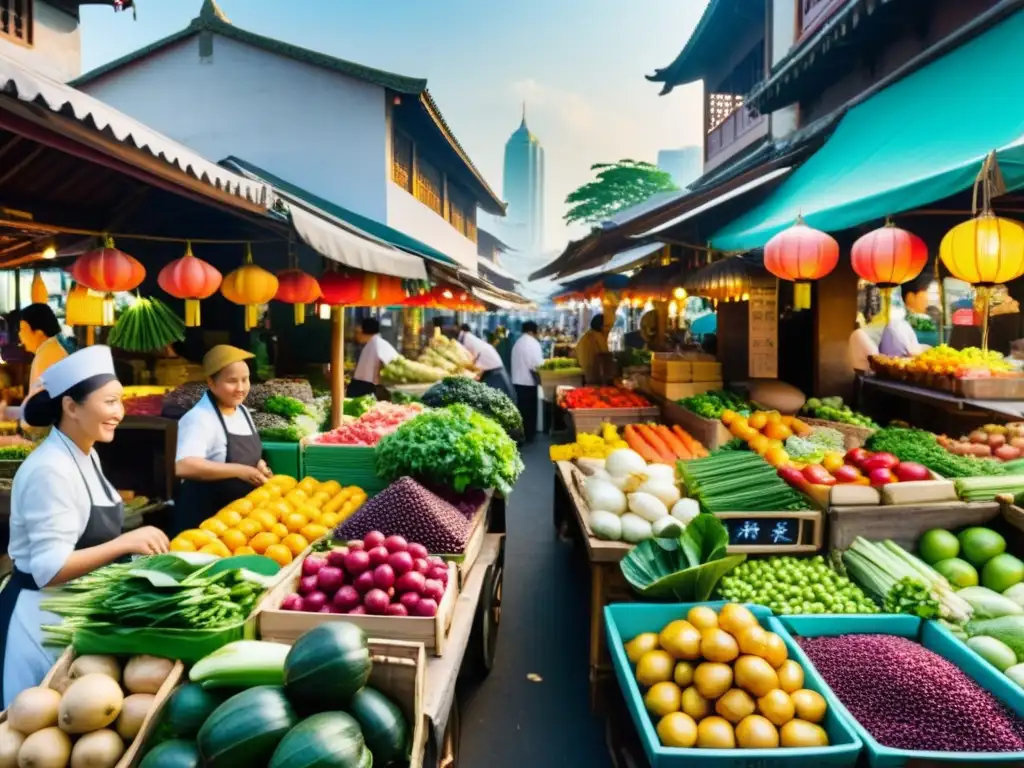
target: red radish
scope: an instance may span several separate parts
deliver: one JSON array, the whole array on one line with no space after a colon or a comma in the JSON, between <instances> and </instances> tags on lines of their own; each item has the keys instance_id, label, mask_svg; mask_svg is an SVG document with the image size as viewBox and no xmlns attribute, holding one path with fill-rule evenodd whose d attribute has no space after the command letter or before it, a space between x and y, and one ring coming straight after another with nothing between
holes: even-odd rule
<instances>
[{"instance_id":1,"label":"red radish","mask_svg":"<svg viewBox=\"0 0 1024 768\"><path fill-rule=\"evenodd\" d=\"M371 531L364 535L362 540L365 547L369 549L383 545L386 538L384 534L379 531Z\"/></svg>"},{"instance_id":2,"label":"red radish","mask_svg":"<svg viewBox=\"0 0 1024 768\"><path fill-rule=\"evenodd\" d=\"M420 595L424 589L426 580L423 574L417 571L409 571L399 577L395 585L396 590L400 593L413 592Z\"/></svg>"},{"instance_id":3,"label":"red radish","mask_svg":"<svg viewBox=\"0 0 1024 768\"><path fill-rule=\"evenodd\" d=\"M348 553L345 557L345 569L349 574L358 575L367 570L370 566L370 558L367 552L359 550L355 550Z\"/></svg>"},{"instance_id":4,"label":"red radish","mask_svg":"<svg viewBox=\"0 0 1024 768\"><path fill-rule=\"evenodd\" d=\"M850 483L855 481L862 476L860 470L853 466L846 464L836 469L833 473L837 483Z\"/></svg>"},{"instance_id":5,"label":"red radish","mask_svg":"<svg viewBox=\"0 0 1024 768\"><path fill-rule=\"evenodd\" d=\"M390 555L387 561L395 573L399 576L413 569L414 565L414 561L410 552L397 552Z\"/></svg>"},{"instance_id":6,"label":"red radish","mask_svg":"<svg viewBox=\"0 0 1024 768\"><path fill-rule=\"evenodd\" d=\"M367 549L363 541L356 539L347 542L346 546L350 551L361 550Z\"/></svg>"},{"instance_id":7,"label":"red radish","mask_svg":"<svg viewBox=\"0 0 1024 768\"><path fill-rule=\"evenodd\" d=\"M875 469L883 468L891 470L899 464L899 459L891 453L880 452L872 455L863 461L861 465L862 470L869 472Z\"/></svg>"},{"instance_id":8,"label":"red radish","mask_svg":"<svg viewBox=\"0 0 1024 768\"><path fill-rule=\"evenodd\" d=\"M339 613L338 609L330 603L326 603L317 613L322 613L335 614Z\"/></svg>"},{"instance_id":9,"label":"red radish","mask_svg":"<svg viewBox=\"0 0 1024 768\"><path fill-rule=\"evenodd\" d=\"M395 574L392 568L386 564L381 564L374 570L373 574L374 584L378 589L385 590L392 588L395 583Z\"/></svg>"},{"instance_id":10,"label":"red radish","mask_svg":"<svg viewBox=\"0 0 1024 768\"><path fill-rule=\"evenodd\" d=\"M424 599L432 599L439 603L444 596L445 586L441 581L434 579L426 579L422 594Z\"/></svg>"},{"instance_id":11,"label":"red radish","mask_svg":"<svg viewBox=\"0 0 1024 768\"><path fill-rule=\"evenodd\" d=\"M317 575L318 588L326 594L334 594L344 583L344 572L340 569L328 566L321 569Z\"/></svg>"},{"instance_id":12,"label":"red radish","mask_svg":"<svg viewBox=\"0 0 1024 768\"><path fill-rule=\"evenodd\" d=\"M329 563L327 559L314 556L309 556L302 562L302 572L303 576L309 576L314 575L323 567Z\"/></svg>"},{"instance_id":13,"label":"red radish","mask_svg":"<svg viewBox=\"0 0 1024 768\"><path fill-rule=\"evenodd\" d=\"M901 462L894 470L895 475L901 482L910 481L922 481L932 479L928 469L920 464L912 462Z\"/></svg>"},{"instance_id":14,"label":"red radish","mask_svg":"<svg viewBox=\"0 0 1024 768\"><path fill-rule=\"evenodd\" d=\"M388 549L383 546L379 546L368 550L368 554L370 561L370 567L373 568L388 562L389 554Z\"/></svg>"},{"instance_id":15,"label":"red radish","mask_svg":"<svg viewBox=\"0 0 1024 768\"><path fill-rule=\"evenodd\" d=\"M299 595L305 595L317 590L318 586L318 576L314 574L315 575L304 576L300 579L298 591Z\"/></svg>"},{"instance_id":16,"label":"red radish","mask_svg":"<svg viewBox=\"0 0 1024 768\"><path fill-rule=\"evenodd\" d=\"M448 569L442 566L434 565L429 567L428 571L426 575L428 580L437 580L446 585L448 580Z\"/></svg>"},{"instance_id":17,"label":"red radish","mask_svg":"<svg viewBox=\"0 0 1024 768\"><path fill-rule=\"evenodd\" d=\"M408 548L408 552L412 558L423 558L425 559L430 555L424 545L417 543L409 543Z\"/></svg>"},{"instance_id":18,"label":"red radish","mask_svg":"<svg viewBox=\"0 0 1024 768\"><path fill-rule=\"evenodd\" d=\"M392 553L396 552L405 551L408 549L408 544L405 538L397 535L393 535L386 538L383 545Z\"/></svg>"},{"instance_id":19,"label":"red radish","mask_svg":"<svg viewBox=\"0 0 1024 768\"><path fill-rule=\"evenodd\" d=\"M807 482L816 485L834 485L836 481L832 474L821 465L813 464L808 464L803 471L803 476Z\"/></svg>"},{"instance_id":20,"label":"red radish","mask_svg":"<svg viewBox=\"0 0 1024 768\"><path fill-rule=\"evenodd\" d=\"M407 608L402 603L393 603L388 605L385 614L389 616L405 617L409 615Z\"/></svg>"},{"instance_id":21,"label":"red radish","mask_svg":"<svg viewBox=\"0 0 1024 768\"><path fill-rule=\"evenodd\" d=\"M883 467L879 467L870 471L868 476L872 486L879 486L897 482L897 478L891 470Z\"/></svg>"},{"instance_id":22,"label":"red radish","mask_svg":"<svg viewBox=\"0 0 1024 768\"><path fill-rule=\"evenodd\" d=\"M432 617L436 616L438 609L438 604L434 599L428 598L423 598L418 601L414 610L415 615L423 617Z\"/></svg>"},{"instance_id":23,"label":"red radish","mask_svg":"<svg viewBox=\"0 0 1024 768\"><path fill-rule=\"evenodd\" d=\"M856 467L861 467L862 462L868 458L871 454L864 448L854 448L847 452L845 456L845 461L850 464Z\"/></svg>"},{"instance_id":24,"label":"red radish","mask_svg":"<svg viewBox=\"0 0 1024 768\"><path fill-rule=\"evenodd\" d=\"M428 569L430 564L429 560L421 558L415 558L413 561L413 570L424 575Z\"/></svg>"},{"instance_id":25,"label":"red radish","mask_svg":"<svg viewBox=\"0 0 1024 768\"><path fill-rule=\"evenodd\" d=\"M354 584L355 587L361 594L365 594L375 588L374 571L368 570L362 573L355 579Z\"/></svg>"},{"instance_id":26,"label":"red radish","mask_svg":"<svg viewBox=\"0 0 1024 768\"><path fill-rule=\"evenodd\" d=\"M994 450L994 455L1001 460L1008 461L1019 458L1021 454L1021 449L1013 446L1014 445L1003 445Z\"/></svg>"},{"instance_id":27,"label":"red radish","mask_svg":"<svg viewBox=\"0 0 1024 768\"><path fill-rule=\"evenodd\" d=\"M406 592L400 596L399 603L406 607L406 608L410 613L414 612L416 605L421 599L418 593L414 592Z\"/></svg>"},{"instance_id":28,"label":"red radish","mask_svg":"<svg viewBox=\"0 0 1024 768\"><path fill-rule=\"evenodd\" d=\"M428 558L427 557L427 561L429 565L446 565L446 561L442 558L436 555Z\"/></svg>"},{"instance_id":29,"label":"red radish","mask_svg":"<svg viewBox=\"0 0 1024 768\"><path fill-rule=\"evenodd\" d=\"M807 482L802 473L798 470L792 467L784 467L779 468L777 471L778 476L792 486L799 488L805 486Z\"/></svg>"},{"instance_id":30,"label":"red radish","mask_svg":"<svg viewBox=\"0 0 1024 768\"><path fill-rule=\"evenodd\" d=\"M327 564L333 567L340 568L345 568L345 558L349 551L347 548L343 547L330 551L327 556Z\"/></svg>"},{"instance_id":31,"label":"red radish","mask_svg":"<svg viewBox=\"0 0 1024 768\"><path fill-rule=\"evenodd\" d=\"M332 603L343 613L350 611L360 604L361 597L359 592L352 585L345 585L340 588L333 598Z\"/></svg>"},{"instance_id":32,"label":"red radish","mask_svg":"<svg viewBox=\"0 0 1024 768\"><path fill-rule=\"evenodd\" d=\"M348 611L348 615L366 615L367 612L364 606L359 605L354 608Z\"/></svg>"},{"instance_id":33,"label":"red radish","mask_svg":"<svg viewBox=\"0 0 1024 768\"><path fill-rule=\"evenodd\" d=\"M297 594L289 594L281 601L280 609L284 611L303 611L303 598Z\"/></svg>"},{"instance_id":34,"label":"red radish","mask_svg":"<svg viewBox=\"0 0 1024 768\"><path fill-rule=\"evenodd\" d=\"M327 598L325 594L318 591L314 591L303 597L303 611L308 612L319 612L322 607L326 604Z\"/></svg>"},{"instance_id":35,"label":"red radish","mask_svg":"<svg viewBox=\"0 0 1024 768\"><path fill-rule=\"evenodd\" d=\"M364 597L363 604L368 614L375 615L384 615L390 602L386 593L378 589L372 589Z\"/></svg>"}]
</instances>

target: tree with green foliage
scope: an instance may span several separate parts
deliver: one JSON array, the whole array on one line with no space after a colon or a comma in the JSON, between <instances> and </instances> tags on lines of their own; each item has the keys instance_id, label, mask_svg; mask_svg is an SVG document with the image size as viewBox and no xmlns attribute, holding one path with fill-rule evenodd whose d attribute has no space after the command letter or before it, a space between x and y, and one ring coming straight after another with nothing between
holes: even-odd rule
<instances>
[{"instance_id":1,"label":"tree with green foliage","mask_svg":"<svg viewBox=\"0 0 1024 768\"><path fill-rule=\"evenodd\" d=\"M614 213L640 203L661 192L679 190L669 173L648 162L623 159L616 163L599 163L591 166L591 170L596 172L596 179L581 186L566 197L566 204L571 206L563 218L568 223L580 222L596 225L609 219Z\"/></svg>"}]
</instances>

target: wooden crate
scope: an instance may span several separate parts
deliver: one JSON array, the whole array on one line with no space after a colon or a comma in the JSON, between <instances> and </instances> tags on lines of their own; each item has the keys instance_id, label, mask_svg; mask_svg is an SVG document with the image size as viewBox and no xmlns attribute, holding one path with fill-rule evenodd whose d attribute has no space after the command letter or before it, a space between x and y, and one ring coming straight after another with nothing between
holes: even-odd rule
<instances>
[{"instance_id":1,"label":"wooden crate","mask_svg":"<svg viewBox=\"0 0 1024 768\"><path fill-rule=\"evenodd\" d=\"M651 366L651 378L670 383L685 383L693 381L693 362L673 355L666 355L656 354L652 357Z\"/></svg>"},{"instance_id":2,"label":"wooden crate","mask_svg":"<svg viewBox=\"0 0 1024 768\"><path fill-rule=\"evenodd\" d=\"M674 401L721 389L723 385L723 381L707 382L692 382L682 383L662 381L652 377L649 381L648 385L653 393L670 401Z\"/></svg>"},{"instance_id":3,"label":"wooden crate","mask_svg":"<svg viewBox=\"0 0 1024 768\"><path fill-rule=\"evenodd\" d=\"M662 405L663 420L668 424L677 424L702 444L710 451L714 450L729 442L733 437L720 420L703 418L686 408L670 401L666 401Z\"/></svg>"},{"instance_id":4,"label":"wooden crate","mask_svg":"<svg viewBox=\"0 0 1024 768\"><path fill-rule=\"evenodd\" d=\"M488 492L488 497L474 517L471 530L462 554L449 556L440 555L445 559L456 564L459 578L459 588L462 589L469 574L478 559L489 525L489 510L493 492Z\"/></svg>"},{"instance_id":5,"label":"wooden crate","mask_svg":"<svg viewBox=\"0 0 1024 768\"><path fill-rule=\"evenodd\" d=\"M325 622L345 621L360 626L369 637L419 643L435 656L443 655L458 596L458 569L454 563L449 563L449 581L437 614L434 618L309 613L281 610L280 605L284 598L297 590L301 570L297 568L284 580L274 587L257 609L256 622L261 639L291 644L305 632Z\"/></svg>"},{"instance_id":6,"label":"wooden crate","mask_svg":"<svg viewBox=\"0 0 1024 768\"><path fill-rule=\"evenodd\" d=\"M369 644L373 665L368 685L382 692L397 705L405 717L412 734L411 757L408 768L422 768L428 735L427 719L424 713L425 681L427 662L423 644L381 639L370 637Z\"/></svg>"},{"instance_id":7,"label":"wooden crate","mask_svg":"<svg viewBox=\"0 0 1024 768\"><path fill-rule=\"evenodd\" d=\"M1000 516L1000 505L996 502L971 503L951 502L950 503L914 506L909 505L891 506L833 507L828 511L828 549L847 549L859 535L872 540L891 539L904 548L913 549L919 537L925 532L933 528L955 529L971 525L985 525Z\"/></svg>"},{"instance_id":8,"label":"wooden crate","mask_svg":"<svg viewBox=\"0 0 1024 768\"><path fill-rule=\"evenodd\" d=\"M153 705L145 717L139 733L116 764L114 768L133 768L141 762L143 745L158 723L160 711L173 691L184 678L184 664L176 660L168 677L155 695ZM75 657L73 649L67 648L39 685L61 691L66 687L71 665ZM0 723L6 722L8 711L4 710L0 715Z\"/></svg>"},{"instance_id":9,"label":"wooden crate","mask_svg":"<svg viewBox=\"0 0 1024 768\"><path fill-rule=\"evenodd\" d=\"M608 423L618 426L659 420L660 412L657 407L652 406L644 408L609 408L575 409L569 411L569 419L573 436L583 433L599 434L602 423Z\"/></svg>"},{"instance_id":10,"label":"wooden crate","mask_svg":"<svg viewBox=\"0 0 1024 768\"><path fill-rule=\"evenodd\" d=\"M721 382L723 379L723 372L722 363L718 362L693 362L693 382Z\"/></svg>"},{"instance_id":11,"label":"wooden crate","mask_svg":"<svg viewBox=\"0 0 1024 768\"><path fill-rule=\"evenodd\" d=\"M552 371L542 370L538 371L540 380L543 399L547 401L554 401L557 388L563 386L578 387L583 385L583 375L581 370L571 369L567 371L550 370Z\"/></svg>"},{"instance_id":12,"label":"wooden crate","mask_svg":"<svg viewBox=\"0 0 1024 768\"><path fill-rule=\"evenodd\" d=\"M842 433L844 437L846 451L863 446L867 440L875 431L875 429L842 423L812 418L805 418L800 415L799 420L812 427L822 427L834 429Z\"/></svg>"}]
</instances>

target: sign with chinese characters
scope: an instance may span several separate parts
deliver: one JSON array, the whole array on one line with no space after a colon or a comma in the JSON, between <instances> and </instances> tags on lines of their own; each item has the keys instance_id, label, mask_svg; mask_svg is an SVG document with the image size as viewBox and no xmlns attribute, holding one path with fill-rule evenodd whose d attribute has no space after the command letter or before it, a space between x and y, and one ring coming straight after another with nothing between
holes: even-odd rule
<instances>
[{"instance_id":1,"label":"sign with chinese characters","mask_svg":"<svg viewBox=\"0 0 1024 768\"><path fill-rule=\"evenodd\" d=\"M797 512L729 512L716 514L726 525L729 535L729 553L809 553L817 551L821 545L822 535L823 513L816 510Z\"/></svg>"},{"instance_id":2,"label":"sign with chinese characters","mask_svg":"<svg viewBox=\"0 0 1024 768\"><path fill-rule=\"evenodd\" d=\"M778 378L778 295L777 284L771 287L751 286L748 311L748 354L749 362L748 373L751 378Z\"/></svg>"}]
</instances>

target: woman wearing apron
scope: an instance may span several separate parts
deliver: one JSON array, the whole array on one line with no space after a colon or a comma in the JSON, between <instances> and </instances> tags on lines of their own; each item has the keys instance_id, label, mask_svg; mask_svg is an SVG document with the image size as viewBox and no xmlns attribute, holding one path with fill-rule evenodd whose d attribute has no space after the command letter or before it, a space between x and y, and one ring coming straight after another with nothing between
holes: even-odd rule
<instances>
[{"instance_id":1,"label":"woman wearing apron","mask_svg":"<svg viewBox=\"0 0 1024 768\"><path fill-rule=\"evenodd\" d=\"M254 357L251 353L228 345L217 345L202 358L208 386L207 394L179 421L175 473L182 481L175 503L175 534L197 526L224 507L266 482L272 474L262 456L262 444L252 418L243 404L250 390L249 368L246 362Z\"/></svg>"},{"instance_id":2,"label":"woman wearing apron","mask_svg":"<svg viewBox=\"0 0 1024 768\"><path fill-rule=\"evenodd\" d=\"M96 442L110 442L124 415L121 384L116 380L110 348L96 345L73 354L49 367L42 377L42 387L28 402L24 416L30 426L55 428L30 455L15 475L12 491L9 553L14 563L12 575L0 593L0 700L6 708L23 689L38 685L54 663L57 655L43 645L41 626L59 624L59 616L40 610L43 587L60 585L126 556L163 553L168 550L168 539L162 531L148 526L122 535L123 502L104 476L93 447Z\"/></svg>"}]
</instances>

